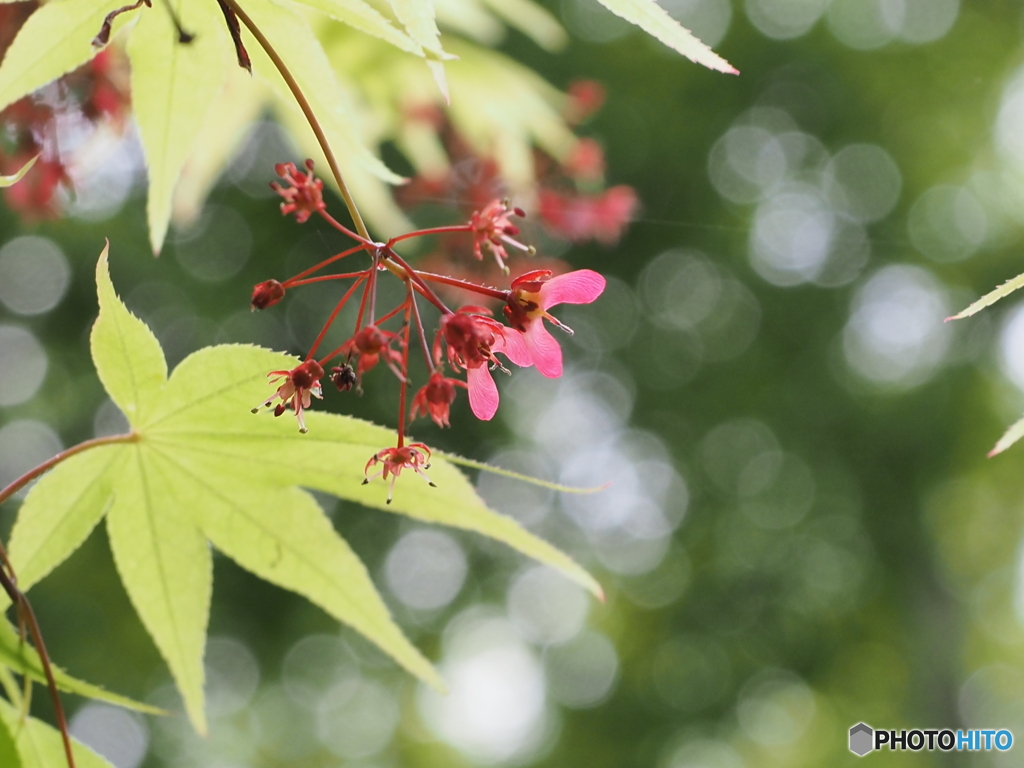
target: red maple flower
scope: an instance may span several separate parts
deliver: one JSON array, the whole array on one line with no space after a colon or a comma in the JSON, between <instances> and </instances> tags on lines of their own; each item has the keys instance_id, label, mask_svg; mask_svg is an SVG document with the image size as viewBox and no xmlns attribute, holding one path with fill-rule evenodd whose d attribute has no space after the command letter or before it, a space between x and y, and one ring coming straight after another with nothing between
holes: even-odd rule
<instances>
[{"instance_id":1,"label":"red maple flower","mask_svg":"<svg viewBox=\"0 0 1024 768\"><path fill-rule=\"evenodd\" d=\"M311 406L311 395L322 400L322 391L320 380L324 374L323 368L314 360L308 360L291 370L281 370L269 372L268 377L276 377L270 382L273 386L283 379L275 394L261 405L269 408L277 397L281 400L274 409L274 416L281 416L289 407L295 412L301 433L308 432L302 412ZM256 414L262 406L258 406L251 411Z\"/></svg>"},{"instance_id":2,"label":"red maple flower","mask_svg":"<svg viewBox=\"0 0 1024 768\"><path fill-rule=\"evenodd\" d=\"M544 317L563 330L571 334L572 330L548 313L548 309L560 303L584 304L593 302L600 296L606 285L605 278L591 270L578 270L554 277L549 270L537 270L523 275L512 282L510 296L503 311L513 328L521 332L532 363L542 375L553 379L562 375L562 350L543 324Z\"/></svg>"},{"instance_id":3,"label":"red maple flower","mask_svg":"<svg viewBox=\"0 0 1024 768\"><path fill-rule=\"evenodd\" d=\"M596 140L588 138L581 138L576 142L563 162L562 167L567 174L578 181L589 183L598 183L603 179L605 171L605 159L602 147Z\"/></svg>"},{"instance_id":4,"label":"red maple flower","mask_svg":"<svg viewBox=\"0 0 1024 768\"><path fill-rule=\"evenodd\" d=\"M503 272L508 273L505 261L509 257L504 245L508 245L531 254L535 252L533 248L516 240L511 236L519 234L519 229L509 221L509 216L513 214L521 218L526 216L522 209L511 207L508 201L496 199L487 204L482 210L472 212L470 224L474 240L473 244L474 254L478 260L483 260L482 247L487 246Z\"/></svg>"},{"instance_id":5,"label":"red maple flower","mask_svg":"<svg viewBox=\"0 0 1024 768\"><path fill-rule=\"evenodd\" d=\"M620 185L608 189L598 195L567 195L543 188L539 194L539 205L541 218L555 234L575 242L581 242L594 239L607 245L616 243L635 214L638 204L636 193L630 186Z\"/></svg>"},{"instance_id":6,"label":"red maple flower","mask_svg":"<svg viewBox=\"0 0 1024 768\"><path fill-rule=\"evenodd\" d=\"M562 195L550 189L542 189L540 196L541 219L559 236L575 243L582 243L592 239L608 245L614 245L622 236L623 231L633 218L637 208L637 195L632 186L620 185L607 188L599 195Z\"/></svg>"},{"instance_id":7,"label":"red maple flower","mask_svg":"<svg viewBox=\"0 0 1024 768\"><path fill-rule=\"evenodd\" d=\"M606 96L605 89L599 82L592 80L577 80L569 84L568 91L568 97L565 107L565 115L569 122L575 124L581 123L600 109L604 103Z\"/></svg>"},{"instance_id":8,"label":"red maple flower","mask_svg":"<svg viewBox=\"0 0 1024 768\"><path fill-rule=\"evenodd\" d=\"M405 381L405 375L401 372L402 354L398 351L391 348L390 344L395 341L401 343L399 337L395 334L381 329L375 325L369 325L359 330L342 348L349 359L358 356L358 362L356 372L357 381L361 382L363 374L375 367L382 357L387 365L401 381Z\"/></svg>"},{"instance_id":9,"label":"red maple flower","mask_svg":"<svg viewBox=\"0 0 1024 768\"><path fill-rule=\"evenodd\" d=\"M285 200L281 204L281 211L284 216L294 212L296 221L301 224L308 220L312 214L325 210L326 206L322 196L323 182L315 177L313 173L314 165L312 159L307 159L304 164L308 172L299 171L293 163L276 164L275 172L291 186L283 186L277 182L271 182L270 187Z\"/></svg>"},{"instance_id":10,"label":"red maple flower","mask_svg":"<svg viewBox=\"0 0 1024 768\"><path fill-rule=\"evenodd\" d=\"M447 344L448 359L453 368L466 371L469 399L472 412L482 420L490 420L496 412L499 402L498 391L489 371L491 366L508 373L496 356L498 352L505 354L513 363L525 367L530 365L530 355L522 334L515 330L507 328L488 316L490 311L479 307L464 307L457 312L443 316L441 320L441 334Z\"/></svg>"},{"instance_id":11,"label":"red maple flower","mask_svg":"<svg viewBox=\"0 0 1024 768\"><path fill-rule=\"evenodd\" d=\"M430 375L429 382L418 391L413 400L410 421L416 419L419 414L429 415L439 427L450 427L449 419L450 407L456 396L455 386L468 388L468 384L456 379L446 378L441 371L436 371Z\"/></svg>"},{"instance_id":12,"label":"red maple flower","mask_svg":"<svg viewBox=\"0 0 1024 768\"><path fill-rule=\"evenodd\" d=\"M489 310L476 306L465 306L457 312L441 316L441 334L446 342L449 362L458 369L474 368L489 362L500 364L490 351L502 326L489 317Z\"/></svg>"},{"instance_id":13,"label":"red maple flower","mask_svg":"<svg viewBox=\"0 0 1024 768\"><path fill-rule=\"evenodd\" d=\"M9 174L18 170L33 157L41 156L21 182L3 191L8 206L27 220L54 218L60 214L61 200L58 192L60 187L73 188L70 167L74 162L69 153L59 152L58 125L104 122L118 130L122 126L128 102L127 69L111 50L105 50L89 62L59 78L59 100L27 96L8 106L0 113L0 123L3 127L3 140L0 147L0 174ZM0 59L27 16L38 4L34 2L14 3L21 8L0 6Z\"/></svg>"},{"instance_id":14,"label":"red maple flower","mask_svg":"<svg viewBox=\"0 0 1024 768\"><path fill-rule=\"evenodd\" d=\"M115 48L106 48L95 56L90 62L68 77L69 85L81 91L81 112L91 121L96 122L105 118L113 125L119 128L124 124L130 104L130 100L127 77L127 65L123 58L118 56Z\"/></svg>"},{"instance_id":15,"label":"red maple flower","mask_svg":"<svg viewBox=\"0 0 1024 768\"><path fill-rule=\"evenodd\" d=\"M421 443L412 443L407 445L383 449L372 456L365 466L363 486L372 480L382 476L384 480L392 478L388 493L387 504L392 502L395 483L400 475L403 469L411 469L424 479L432 487L437 487L422 470L429 469L431 452L427 446ZM383 467L373 475L368 475L370 468L382 462Z\"/></svg>"}]
</instances>

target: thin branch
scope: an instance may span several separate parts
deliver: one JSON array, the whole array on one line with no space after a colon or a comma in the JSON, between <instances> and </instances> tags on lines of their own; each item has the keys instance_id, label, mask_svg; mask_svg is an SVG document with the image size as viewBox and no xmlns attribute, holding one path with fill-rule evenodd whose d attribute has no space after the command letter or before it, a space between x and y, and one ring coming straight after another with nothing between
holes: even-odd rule
<instances>
[{"instance_id":1,"label":"thin branch","mask_svg":"<svg viewBox=\"0 0 1024 768\"><path fill-rule=\"evenodd\" d=\"M364 249L365 245L361 245L341 252L303 271L283 282L282 285L286 287L291 287L294 283L323 268L330 264Z\"/></svg>"},{"instance_id":2,"label":"thin branch","mask_svg":"<svg viewBox=\"0 0 1024 768\"><path fill-rule=\"evenodd\" d=\"M287 288L294 288L316 283L323 282L354 278L366 275L364 270L359 272L327 275L304 279L293 282L288 282L281 284Z\"/></svg>"},{"instance_id":3,"label":"thin branch","mask_svg":"<svg viewBox=\"0 0 1024 768\"><path fill-rule=\"evenodd\" d=\"M367 237L359 235L343 225L332 216L325 210L323 209L318 211L319 215L329 224L343 234L359 242L364 246L371 247L377 247L380 245Z\"/></svg>"},{"instance_id":4,"label":"thin branch","mask_svg":"<svg viewBox=\"0 0 1024 768\"><path fill-rule=\"evenodd\" d=\"M327 140L321 125L296 80L284 62L264 34L240 6L236 0L223 0L247 28L270 58L287 84L308 122L328 162L345 204L358 232L366 241L370 241L370 235L353 198L343 178L335 156Z\"/></svg>"},{"instance_id":5,"label":"thin branch","mask_svg":"<svg viewBox=\"0 0 1024 768\"><path fill-rule=\"evenodd\" d=\"M237 17L231 8L222 0L217 0L223 14L235 47L237 61L240 67L244 68L251 76L252 72L251 62L247 51L241 38L240 27Z\"/></svg>"},{"instance_id":6,"label":"thin branch","mask_svg":"<svg viewBox=\"0 0 1024 768\"><path fill-rule=\"evenodd\" d=\"M402 358L402 378L400 386L399 415L397 432L398 436L397 448L404 447L408 387L409 383L409 367L408 363L410 334L411 330L410 316L412 303L410 299L406 299L405 312L403 327L405 335ZM407 282L407 289L410 295L413 293L412 284Z\"/></svg>"},{"instance_id":7,"label":"thin branch","mask_svg":"<svg viewBox=\"0 0 1024 768\"><path fill-rule=\"evenodd\" d=\"M19 618L27 623L35 647L40 658L51 696L59 729L61 734L67 762L69 768L76 768L66 719L49 658L36 617L28 600L15 584L13 579L4 569L0 568L0 584L18 610Z\"/></svg>"},{"instance_id":8,"label":"thin branch","mask_svg":"<svg viewBox=\"0 0 1024 768\"><path fill-rule=\"evenodd\" d=\"M414 231L390 238L385 245L389 248L393 247L397 243L409 239L431 235L460 232L470 232L473 228L468 224L463 225L458 225L438 227Z\"/></svg>"},{"instance_id":9,"label":"thin branch","mask_svg":"<svg viewBox=\"0 0 1024 768\"><path fill-rule=\"evenodd\" d=\"M307 361L312 359L316 351L340 312L354 292L365 278L359 277L338 302L307 354L306 359ZM329 357L324 359L321 365L329 359Z\"/></svg>"},{"instance_id":10,"label":"thin branch","mask_svg":"<svg viewBox=\"0 0 1024 768\"><path fill-rule=\"evenodd\" d=\"M426 281L435 282L444 284L491 297L506 302L509 298L510 292L497 289L442 275L421 271L417 271L417 275Z\"/></svg>"},{"instance_id":11,"label":"thin branch","mask_svg":"<svg viewBox=\"0 0 1024 768\"><path fill-rule=\"evenodd\" d=\"M444 314L452 314L452 310L447 307L430 287L424 282L419 273L415 270L401 257L391 249L387 249L386 252L388 259L394 261L399 267L405 271L405 279L411 279L420 289L422 294L436 307Z\"/></svg>"},{"instance_id":12,"label":"thin branch","mask_svg":"<svg viewBox=\"0 0 1024 768\"><path fill-rule=\"evenodd\" d=\"M411 282L406 284L409 290L408 301L412 302L412 309L425 359L428 372L435 370L435 365L430 352L429 344L426 337L425 330L421 315L416 300L416 293Z\"/></svg>"}]
</instances>

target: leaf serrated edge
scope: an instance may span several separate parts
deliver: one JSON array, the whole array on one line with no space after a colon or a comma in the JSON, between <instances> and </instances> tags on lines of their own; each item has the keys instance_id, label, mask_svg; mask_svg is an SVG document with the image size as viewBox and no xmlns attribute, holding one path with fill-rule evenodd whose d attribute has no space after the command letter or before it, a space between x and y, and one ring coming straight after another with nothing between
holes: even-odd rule
<instances>
[{"instance_id":1,"label":"leaf serrated edge","mask_svg":"<svg viewBox=\"0 0 1024 768\"><path fill-rule=\"evenodd\" d=\"M16 630L5 620L0 620L0 662L16 672L27 676L39 683L46 684L46 679L37 652L32 648L21 642ZM157 707L136 701L128 697L108 691L102 687L77 679L55 664L51 664L58 688L62 691L102 701L142 713L156 715L168 715L167 711Z\"/></svg>"},{"instance_id":2,"label":"leaf serrated edge","mask_svg":"<svg viewBox=\"0 0 1024 768\"><path fill-rule=\"evenodd\" d=\"M946 322L967 318L975 314L981 310L993 304L1024 286L1024 272L1004 283L980 298L956 315L946 318Z\"/></svg>"},{"instance_id":3,"label":"leaf serrated edge","mask_svg":"<svg viewBox=\"0 0 1024 768\"><path fill-rule=\"evenodd\" d=\"M995 456L1001 453L1019 441L1024 435L1024 417L1022 417L1007 429L1006 431L993 448L987 455L990 458Z\"/></svg>"}]
</instances>

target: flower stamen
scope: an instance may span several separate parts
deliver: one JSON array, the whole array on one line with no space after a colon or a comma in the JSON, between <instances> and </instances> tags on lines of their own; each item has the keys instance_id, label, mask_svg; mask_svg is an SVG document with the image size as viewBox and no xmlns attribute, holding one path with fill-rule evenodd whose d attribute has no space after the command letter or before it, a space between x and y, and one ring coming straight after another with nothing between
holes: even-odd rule
<instances>
[{"instance_id":1,"label":"flower stamen","mask_svg":"<svg viewBox=\"0 0 1024 768\"><path fill-rule=\"evenodd\" d=\"M386 504L392 503L395 484L403 469L411 469L432 487L437 487L423 471L430 468L431 450L423 443L411 443L404 446L400 446L383 449L372 455L365 467L363 485L367 484L381 476L385 481L391 477ZM381 463L383 467L372 475L368 474L371 468Z\"/></svg>"},{"instance_id":2,"label":"flower stamen","mask_svg":"<svg viewBox=\"0 0 1024 768\"><path fill-rule=\"evenodd\" d=\"M311 406L311 396L322 400L322 389L319 381L324 375L323 368L314 360L308 360L291 370L279 370L268 373L268 378L274 377L270 383L274 385L282 381L275 394L264 403L252 409L252 413L258 413L261 408L270 408L273 404L278 397L280 401L274 408L274 416L281 416L289 407L295 412L300 432L304 434L309 431L305 423L303 412Z\"/></svg>"}]
</instances>

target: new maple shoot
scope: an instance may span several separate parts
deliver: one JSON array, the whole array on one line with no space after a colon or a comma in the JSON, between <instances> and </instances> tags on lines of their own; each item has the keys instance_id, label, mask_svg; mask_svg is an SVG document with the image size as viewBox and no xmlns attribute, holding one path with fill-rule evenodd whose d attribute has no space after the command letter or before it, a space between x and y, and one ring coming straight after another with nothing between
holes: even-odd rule
<instances>
[{"instance_id":1,"label":"new maple shoot","mask_svg":"<svg viewBox=\"0 0 1024 768\"><path fill-rule=\"evenodd\" d=\"M264 370L294 366L295 358L250 346L232 345L204 348L184 359L169 376L160 346L148 328L124 307L110 281L105 250L96 268L100 313L91 336L92 355L103 387L127 417L132 431L67 457L40 480L20 508L10 541L10 560L25 591L65 560L104 517L116 566L134 607L170 668L197 730L205 730L202 659L212 585L210 543L248 570L273 583L303 595L341 621L358 630L416 676L440 687L437 673L396 627L365 568L304 488L316 489L368 506L485 534L557 569L598 596L599 585L573 561L508 518L489 510L471 485L447 457L434 456L430 475L439 488L409 486L390 503L384 487L361 485L366 459L394 436L390 431L350 417L323 413L308 413L310 432L304 436L275 419L253 419L249 405L266 388Z\"/></svg>"},{"instance_id":2,"label":"new maple shoot","mask_svg":"<svg viewBox=\"0 0 1024 768\"><path fill-rule=\"evenodd\" d=\"M353 281L335 306L301 364L291 369L272 370L268 375L278 391L262 405L278 416L293 410L302 433L308 432L304 415L314 398L323 399L321 381L333 361L341 362L330 371L338 389L346 392L354 384L361 389L364 376L383 361L400 383L397 445L382 447L367 460L365 482L378 477L391 478L387 501L391 504L395 483L406 467L427 480L430 450L422 444L406 445L406 421L428 412L438 425L449 425L449 410L458 386L467 389L472 413L487 421L497 413L499 396L490 370L509 371L496 355L500 354L519 367L535 366L547 378L562 376L562 351L545 327L544 319L571 335L572 331L547 311L559 303L585 304L595 301L605 289L605 279L591 270L581 270L553 277L551 270L533 270L517 277L505 290L415 269L394 250L399 242L439 233L462 234L471 241L477 261L483 261L485 247L503 273L508 274L506 245L531 254L533 249L513 239L519 232L509 215L526 216L506 201L491 201L465 224L410 232L381 243L369 241L340 224L328 211L311 160L302 172L290 164L278 165L277 173L287 184L272 183L272 188L282 197L281 212L301 225L316 215L357 244L288 279L263 281L253 288L252 309L267 309L283 299L287 290L315 281ZM362 293L352 335L327 355L316 358L319 347L344 307L360 288ZM377 312L378 281L389 271L405 283L404 300L386 312ZM468 303L455 311L431 287L456 287L481 303L502 302L501 311L510 325L496 321L488 307ZM412 380L409 355L414 345L422 354L428 380L413 398L412 416L408 415L408 389ZM317 275L324 268L362 252L369 254L371 263L362 271ZM421 313L418 296L440 312L438 328L431 339ZM446 365L455 376L465 372L466 382L447 376ZM388 321L401 324L393 331L381 327ZM384 466L370 476L379 463Z\"/></svg>"}]
</instances>

